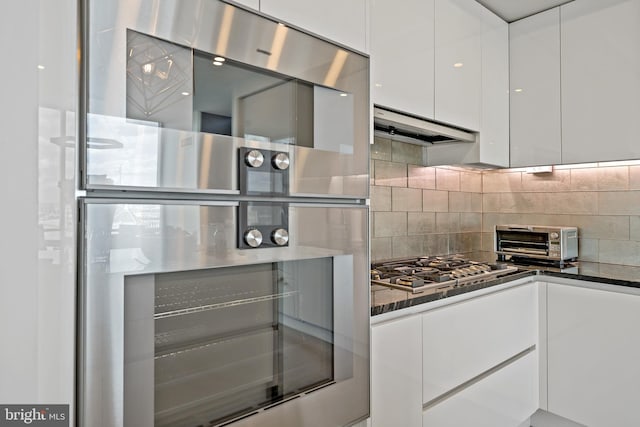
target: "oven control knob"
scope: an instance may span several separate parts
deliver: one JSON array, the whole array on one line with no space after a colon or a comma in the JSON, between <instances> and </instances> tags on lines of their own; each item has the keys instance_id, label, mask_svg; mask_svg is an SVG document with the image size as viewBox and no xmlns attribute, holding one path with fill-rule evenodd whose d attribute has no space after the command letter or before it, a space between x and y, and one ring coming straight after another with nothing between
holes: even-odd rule
<instances>
[{"instance_id":1,"label":"oven control knob","mask_svg":"<svg viewBox=\"0 0 640 427\"><path fill-rule=\"evenodd\" d=\"M255 229L250 229L245 232L244 237L246 244L253 248L256 248L260 246L262 242L262 234L259 230Z\"/></svg>"},{"instance_id":2,"label":"oven control knob","mask_svg":"<svg viewBox=\"0 0 640 427\"><path fill-rule=\"evenodd\" d=\"M250 150L245 156L245 162L248 166L256 168L261 166L264 162L264 155L258 150Z\"/></svg>"},{"instance_id":3,"label":"oven control knob","mask_svg":"<svg viewBox=\"0 0 640 427\"><path fill-rule=\"evenodd\" d=\"M556 232L551 232L550 234L550 238L554 240L557 240L559 238L559 234Z\"/></svg>"},{"instance_id":4,"label":"oven control knob","mask_svg":"<svg viewBox=\"0 0 640 427\"><path fill-rule=\"evenodd\" d=\"M283 152L282 152L275 154L272 158L272 163L275 168L281 170L285 170L289 167L290 163L290 159L288 155Z\"/></svg>"},{"instance_id":5,"label":"oven control knob","mask_svg":"<svg viewBox=\"0 0 640 427\"><path fill-rule=\"evenodd\" d=\"M274 243L279 246L283 246L287 244L289 240L289 236L287 230L283 228L278 228L272 232L271 238L273 242Z\"/></svg>"}]
</instances>

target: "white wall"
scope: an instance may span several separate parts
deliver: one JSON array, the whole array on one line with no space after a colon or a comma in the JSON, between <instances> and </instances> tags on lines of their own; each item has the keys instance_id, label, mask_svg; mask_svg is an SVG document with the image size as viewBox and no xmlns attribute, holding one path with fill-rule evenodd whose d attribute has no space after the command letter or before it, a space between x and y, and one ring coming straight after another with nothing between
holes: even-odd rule
<instances>
[{"instance_id":1,"label":"white wall","mask_svg":"<svg viewBox=\"0 0 640 427\"><path fill-rule=\"evenodd\" d=\"M0 403L73 403L75 315L75 252L76 226L75 185L75 109L77 96L76 57L76 0L4 0L0 7L0 45L4 60L0 77L0 125L0 195L2 202L0 212L0 355ZM70 147L62 149L63 141Z\"/></svg>"}]
</instances>

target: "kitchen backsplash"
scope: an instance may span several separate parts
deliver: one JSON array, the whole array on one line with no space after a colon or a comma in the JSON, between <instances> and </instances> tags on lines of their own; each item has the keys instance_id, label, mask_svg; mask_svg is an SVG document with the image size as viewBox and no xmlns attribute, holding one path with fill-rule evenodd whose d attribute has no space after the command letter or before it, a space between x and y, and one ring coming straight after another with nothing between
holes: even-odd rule
<instances>
[{"instance_id":1,"label":"kitchen backsplash","mask_svg":"<svg viewBox=\"0 0 640 427\"><path fill-rule=\"evenodd\" d=\"M640 164L605 163L573 166L557 166L552 173L530 174L521 169L508 169L488 171L474 171L445 167L424 167L422 147L376 137L371 148L371 261L418 255L437 255L482 250L493 251L493 229L496 224L528 224L577 226L579 230L579 256L580 260L640 266Z\"/></svg>"},{"instance_id":2,"label":"kitchen backsplash","mask_svg":"<svg viewBox=\"0 0 640 427\"><path fill-rule=\"evenodd\" d=\"M466 171L443 167L423 167L423 147L376 137L371 148L371 209L372 213L371 230L371 261L409 256L445 254L472 251L481 249L482 215L482 174L476 171Z\"/></svg>"},{"instance_id":3,"label":"kitchen backsplash","mask_svg":"<svg viewBox=\"0 0 640 427\"><path fill-rule=\"evenodd\" d=\"M616 163L591 165L569 167L563 166L556 167L552 173L530 174L518 169L489 171L483 172L483 204L482 247L486 250L493 250L493 227L499 223L506 223L577 226L579 230L579 260L640 266L640 165L612 166Z\"/></svg>"}]
</instances>

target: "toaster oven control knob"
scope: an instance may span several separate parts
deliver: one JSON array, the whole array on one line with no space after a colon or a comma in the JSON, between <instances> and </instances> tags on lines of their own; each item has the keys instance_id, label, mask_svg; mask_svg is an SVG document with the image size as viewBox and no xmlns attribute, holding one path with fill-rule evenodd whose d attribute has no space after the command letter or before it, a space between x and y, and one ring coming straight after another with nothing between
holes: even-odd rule
<instances>
[{"instance_id":1,"label":"toaster oven control knob","mask_svg":"<svg viewBox=\"0 0 640 427\"><path fill-rule=\"evenodd\" d=\"M258 150L250 150L245 156L245 162L248 166L256 168L261 166L264 162L264 155Z\"/></svg>"},{"instance_id":2,"label":"toaster oven control knob","mask_svg":"<svg viewBox=\"0 0 640 427\"><path fill-rule=\"evenodd\" d=\"M262 238L262 233L257 229L248 229L244 234L244 239L247 245L248 245L253 248L256 248L260 246L262 242L263 236Z\"/></svg>"},{"instance_id":3,"label":"toaster oven control knob","mask_svg":"<svg viewBox=\"0 0 640 427\"><path fill-rule=\"evenodd\" d=\"M278 228L272 232L271 238L273 242L274 243L279 246L283 246L287 244L289 240L289 236L287 230L283 228Z\"/></svg>"},{"instance_id":4,"label":"toaster oven control knob","mask_svg":"<svg viewBox=\"0 0 640 427\"><path fill-rule=\"evenodd\" d=\"M550 238L553 240L557 240L559 238L559 234L556 232L551 232L550 234Z\"/></svg>"},{"instance_id":5,"label":"toaster oven control knob","mask_svg":"<svg viewBox=\"0 0 640 427\"><path fill-rule=\"evenodd\" d=\"M288 155L283 152L282 152L275 154L272 158L272 163L275 168L279 170L285 170L289 167L290 163L290 159Z\"/></svg>"}]
</instances>

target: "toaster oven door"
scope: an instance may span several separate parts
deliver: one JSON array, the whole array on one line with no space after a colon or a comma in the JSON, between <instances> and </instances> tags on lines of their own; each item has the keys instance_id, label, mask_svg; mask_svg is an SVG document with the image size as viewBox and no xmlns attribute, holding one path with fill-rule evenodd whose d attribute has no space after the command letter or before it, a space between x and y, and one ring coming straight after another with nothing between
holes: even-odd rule
<instances>
[{"instance_id":1,"label":"toaster oven door","mask_svg":"<svg viewBox=\"0 0 640 427\"><path fill-rule=\"evenodd\" d=\"M515 256L541 258L547 258L549 254L549 244L548 233L543 232L523 231L512 231L496 230L496 252L502 254L510 254Z\"/></svg>"}]
</instances>

